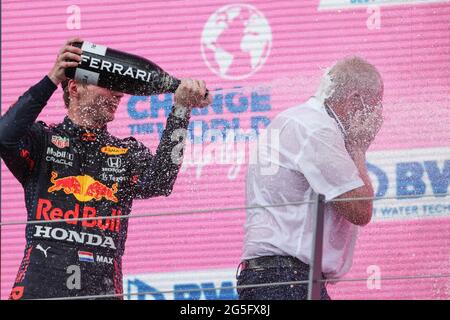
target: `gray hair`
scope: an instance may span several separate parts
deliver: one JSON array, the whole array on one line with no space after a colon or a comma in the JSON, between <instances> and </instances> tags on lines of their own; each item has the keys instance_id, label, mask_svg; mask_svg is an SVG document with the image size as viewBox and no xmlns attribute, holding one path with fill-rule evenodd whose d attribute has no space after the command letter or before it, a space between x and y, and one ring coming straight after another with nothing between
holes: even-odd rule
<instances>
[{"instance_id":1,"label":"gray hair","mask_svg":"<svg viewBox=\"0 0 450 320\"><path fill-rule=\"evenodd\" d=\"M365 60L359 57L355 56L345 58L339 61L329 69L327 69L322 79L316 96L323 101L327 99L338 102L343 100L353 93L357 93L363 96L375 98L383 96L384 87L382 79L380 74L376 68Z\"/></svg>"}]
</instances>

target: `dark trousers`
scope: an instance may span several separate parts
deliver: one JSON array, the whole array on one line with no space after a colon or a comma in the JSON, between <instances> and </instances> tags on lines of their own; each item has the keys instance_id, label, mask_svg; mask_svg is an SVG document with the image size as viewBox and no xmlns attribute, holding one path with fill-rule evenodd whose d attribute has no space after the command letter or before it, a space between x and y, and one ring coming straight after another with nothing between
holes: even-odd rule
<instances>
[{"instance_id":1,"label":"dark trousers","mask_svg":"<svg viewBox=\"0 0 450 320\"><path fill-rule=\"evenodd\" d=\"M27 246L25 250L25 255L19 268L19 271L9 298L13 300L26 299L37 299L67 297L103 295L113 295L122 293L122 275L121 271L120 260L114 260L112 264L96 261L92 257L92 262L84 261L80 261L77 247L64 245L49 241L41 241L38 243L32 243ZM111 298L97 298L100 299L106 299L121 300L122 296ZM40 245L44 252L36 248Z\"/></svg>"},{"instance_id":2,"label":"dark trousers","mask_svg":"<svg viewBox=\"0 0 450 320\"><path fill-rule=\"evenodd\" d=\"M301 264L293 266L284 264L282 260L278 261L277 256L273 256L274 258L267 267L259 266L256 268L245 268L245 261L239 265L238 272L241 270L237 277L237 286L281 282L305 281L309 279L309 266L297 260ZM281 285L247 288L238 288L239 300L306 300L308 295L308 283L296 284ZM330 300L325 284L321 283L321 300Z\"/></svg>"}]
</instances>

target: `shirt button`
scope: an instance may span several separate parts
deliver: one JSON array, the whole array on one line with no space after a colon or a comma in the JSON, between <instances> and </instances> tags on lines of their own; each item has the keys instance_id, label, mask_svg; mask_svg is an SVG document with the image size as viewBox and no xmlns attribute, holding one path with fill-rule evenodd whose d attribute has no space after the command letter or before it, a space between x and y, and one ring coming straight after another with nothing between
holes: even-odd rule
<instances>
[{"instance_id":1,"label":"shirt button","mask_svg":"<svg viewBox=\"0 0 450 320\"><path fill-rule=\"evenodd\" d=\"M294 270L294 274L297 274L299 272L295 271Z\"/></svg>"},{"instance_id":2,"label":"shirt button","mask_svg":"<svg viewBox=\"0 0 450 320\"><path fill-rule=\"evenodd\" d=\"M290 285L290 288L294 288L294 285Z\"/></svg>"}]
</instances>

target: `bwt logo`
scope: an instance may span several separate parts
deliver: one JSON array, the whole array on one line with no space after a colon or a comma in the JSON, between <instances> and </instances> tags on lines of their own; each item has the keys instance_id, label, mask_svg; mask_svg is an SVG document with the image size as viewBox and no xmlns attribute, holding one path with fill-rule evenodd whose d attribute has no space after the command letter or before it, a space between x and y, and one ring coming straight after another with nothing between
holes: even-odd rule
<instances>
[{"instance_id":1,"label":"bwt logo","mask_svg":"<svg viewBox=\"0 0 450 320\"><path fill-rule=\"evenodd\" d=\"M431 192L437 196L447 193L450 179L450 160L445 160L443 166L439 166L438 161L411 162L401 162L396 164L395 171L396 195L399 196L421 196ZM378 186L376 189L376 197L385 197L390 187L390 182L387 173L380 168L369 162L367 165L369 172L376 176L378 182ZM431 186L431 190L427 190L427 186Z\"/></svg>"},{"instance_id":2,"label":"bwt logo","mask_svg":"<svg viewBox=\"0 0 450 320\"><path fill-rule=\"evenodd\" d=\"M174 284L173 287L174 292L169 294L173 296L173 300L198 300L202 299L209 300L236 300L238 296L232 281L222 281L219 289L213 282ZM128 294L133 293L133 295L128 296L128 299L132 299L143 300L151 299L156 300L167 300L169 293L163 293L154 287L136 278L136 279L127 281L128 290Z\"/></svg>"},{"instance_id":3,"label":"bwt logo","mask_svg":"<svg viewBox=\"0 0 450 320\"><path fill-rule=\"evenodd\" d=\"M204 61L210 70L222 78L227 79L235 80L247 78L253 74L264 65L270 53L272 42L272 34L270 26L264 15L253 6L245 4L232 4L220 8L210 16L204 27L201 39L201 50Z\"/></svg>"}]
</instances>

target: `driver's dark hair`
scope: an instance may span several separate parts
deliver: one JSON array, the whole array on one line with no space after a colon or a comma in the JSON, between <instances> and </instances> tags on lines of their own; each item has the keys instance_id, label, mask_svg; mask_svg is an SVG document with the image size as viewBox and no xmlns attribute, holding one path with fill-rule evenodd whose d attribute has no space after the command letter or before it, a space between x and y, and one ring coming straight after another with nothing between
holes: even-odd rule
<instances>
[{"instance_id":1,"label":"driver's dark hair","mask_svg":"<svg viewBox=\"0 0 450 320\"><path fill-rule=\"evenodd\" d=\"M63 91L63 97L64 103L66 108L68 108L70 103L70 96L69 91L68 84L71 79L68 79L67 77L67 79L61 82L61 84ZM82 82L75 81L77 82L75 83L82 85L82 86L86 86L87 85Z\"/></svg>"},{"instance_id":2,"label":"driver's dark hair","mask_svg":"<svg viewBox=\"0 0 450 320\"><path fill-rule=\"evenodd\" d=\"M63 98L65 106L67 109L69 106L70 98L69 94L68 85L69 79L67 79L63 81L62 80L61 84L63 91Z\"/></svg>"}]
</instances>

